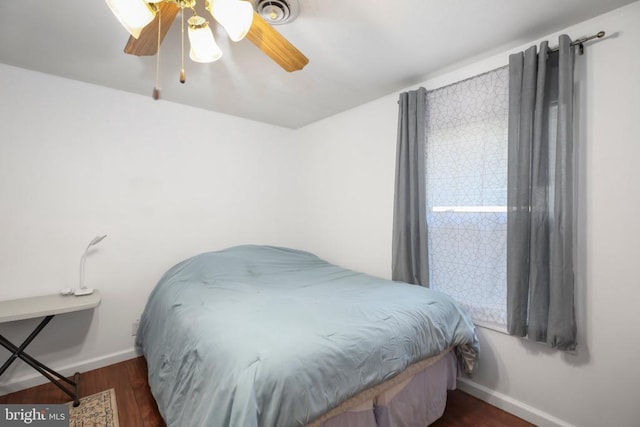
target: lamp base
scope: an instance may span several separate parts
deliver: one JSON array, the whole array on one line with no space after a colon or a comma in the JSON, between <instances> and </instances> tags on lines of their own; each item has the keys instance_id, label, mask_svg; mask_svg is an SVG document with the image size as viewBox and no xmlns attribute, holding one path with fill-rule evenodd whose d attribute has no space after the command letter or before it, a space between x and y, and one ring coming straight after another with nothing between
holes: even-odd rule
<instances>
[{"instance_id":1,"label":"lamp base","mask_svg":"<svg viewBox=\"0 0 640 427\"><path fill-rule=\"evenodd\" d=\"M89 295L93 293L93 289L89 288L81 288L76 290L75 289L74 295L76 296L80 296Z\"/></svg>"}]
</instances>

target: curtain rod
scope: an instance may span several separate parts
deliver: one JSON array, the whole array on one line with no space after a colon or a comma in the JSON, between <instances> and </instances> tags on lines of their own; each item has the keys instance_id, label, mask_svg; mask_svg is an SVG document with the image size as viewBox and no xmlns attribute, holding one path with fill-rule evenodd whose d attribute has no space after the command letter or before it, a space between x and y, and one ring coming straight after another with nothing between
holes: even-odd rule
<instances>
[{"instance_id":1,"label":"curtain rod","mask_svg":"<svg viewBox=\"0 0 640 427\"><path fill-rule=\"evenodd\" d=\"M578 46L580 55L584 55L584 48L583 44L596 38L602 38L606 35L605 31L599 31L597 34L586 37L581 38L574 41L569 44L572 46ZM560 48L556 47L548 50L548 54L549 53L557 52ZM445 85L444 87L451 86L460 82L456 82L449 85ZM464 80L467 80L476 77L475 75ZM435 90L441 89L442 87L434 89ZM495 71L496 70L491 70L487 72ZM499 67L495 69L502 68L503 67ZM399 104L399 101L396 102Z\"/></svg>"},{"instance_id":2,"label":"curtain rod","mask_svg":"<svg viewBox=\"0 0 640 427\"><path fill-rule=\"evenodd\" d=\"M577 45L579 50L579 54L582 55L584 54L584 48L583 43L587 42L596 38L601 38L605 36L605 31L599 31L597 34L582 38L577 40L570 43L571 46L575 46ZM555 48L549 49L548 53L550 53L557 52L559 48L557 47Z\"/></svg>"}]
</instances>

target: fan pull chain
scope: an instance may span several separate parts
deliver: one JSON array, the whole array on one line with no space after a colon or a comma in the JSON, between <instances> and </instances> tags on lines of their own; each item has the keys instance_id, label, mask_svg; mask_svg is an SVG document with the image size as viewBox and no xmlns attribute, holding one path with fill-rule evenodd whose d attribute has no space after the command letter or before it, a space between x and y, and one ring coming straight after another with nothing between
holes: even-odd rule
<instances>
[{"instance_id":1,"label":"fan pull chain","mask_svg":"<svg viewBox=\"0 0 640 427\"><path fill-rule=\"evenodd\" d=\"M161 35L161 26L162 22L161 15L161 10L159 7L158 12L158 28L157 45L158 43L156 62L156 73L155 84L153 92L153 99L158 100L160 96L159 80L160 68L160 57Z\"/></svg>"},{"instance_id":2,"label":"fan pull chain","mask_svg":"<svg viewBox=\"0 0 640 427\"><path fill-rule=\"evenodd\" d=\"M181 8L181 63L180 78L179 76L180 83L185 83L186 79L185 75L184 62L184 8L185 7Z\"/></svg>"}]
</instances>

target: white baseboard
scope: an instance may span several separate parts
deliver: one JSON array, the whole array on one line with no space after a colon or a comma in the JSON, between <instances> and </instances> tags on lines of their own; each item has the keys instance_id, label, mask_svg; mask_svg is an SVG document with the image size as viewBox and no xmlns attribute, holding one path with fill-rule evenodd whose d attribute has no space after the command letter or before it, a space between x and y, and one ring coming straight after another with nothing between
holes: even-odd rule
<instances>
[{"instance_id":1,"label":"white baseboard","mask_svg":"<svg viewBox=\"0 0 640 427\"><path fill-rule=\"evenodd\" d=\"M501 409L540 427L574 427L573 425L566 422L545 412L524 403L515 399L474 382L466 378L459 378L457 383L458 389Z\"/></svg>"},{"instance_id":2,"label":"white baseboard","mask_svg":"<svg viewBox=\"0 0 640 427\"><path fill-rule=\"evenodd\" d=\"M113 353L73 364L62 366L53 366L52 368L61 374L68 377L73 375L76 372L84 372L96 369L117 363L137 357L141 355L135 348ZM44 377L35 371L31 374L9 380L9 382L0 384L0 395L4 395L46 383L49 381Z\"/></svg>"}]
</instances>

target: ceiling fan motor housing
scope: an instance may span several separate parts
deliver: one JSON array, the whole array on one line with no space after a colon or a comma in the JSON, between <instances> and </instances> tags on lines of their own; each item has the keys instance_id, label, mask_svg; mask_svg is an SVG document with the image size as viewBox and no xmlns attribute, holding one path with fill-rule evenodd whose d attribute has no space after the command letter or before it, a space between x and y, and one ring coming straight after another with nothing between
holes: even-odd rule
<instances>
[{"instance_id":1,"label":"ceiling fan motor housing","mask_svg":"<svg viewBox=\"0 0 640 427\"><path fill-rule=\"evenodd\" d=\"M297 0L256 0L256 10L270 25L279 25L291 22L299 15L299 4Z\"/></svg>"}]
</instances>

